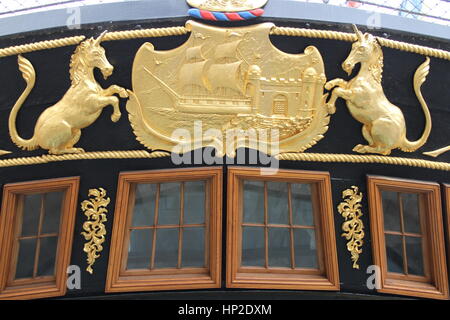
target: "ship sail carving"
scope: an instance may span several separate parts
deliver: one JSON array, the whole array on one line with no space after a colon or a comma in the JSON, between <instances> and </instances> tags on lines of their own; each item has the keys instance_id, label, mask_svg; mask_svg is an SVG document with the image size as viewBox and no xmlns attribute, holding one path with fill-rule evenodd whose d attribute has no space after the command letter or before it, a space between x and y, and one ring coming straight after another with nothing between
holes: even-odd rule
<instances>
[{"instance_id":1,"label":"ship sail carving","mask_svg":"<svg viewBox=\"0 0 450 320\"><path fill-rule=\"evenodd\" d=\"M204 76L205 70L207 66L208 62L206 59L205 61L189 63L182 66L179 72L179 80L180 88L186 89L186 87L195 86L206 89L208 88L207 80Z\"/></svg>"},{"instance_id":2,"label":"ship sail carving","mask_svg":"<svg viewBox=\"0 0 450 320\"><path fill-rule=\"evenodd\" d=\"M241 69L242 61L235 62L224 64L215 64L211 65L207 72L207 77L211 84L211 88L213 92L220 92L220 89L233 89L243 95L243 87L239 78L241 73Z\"/></svg>"}]
</instances>

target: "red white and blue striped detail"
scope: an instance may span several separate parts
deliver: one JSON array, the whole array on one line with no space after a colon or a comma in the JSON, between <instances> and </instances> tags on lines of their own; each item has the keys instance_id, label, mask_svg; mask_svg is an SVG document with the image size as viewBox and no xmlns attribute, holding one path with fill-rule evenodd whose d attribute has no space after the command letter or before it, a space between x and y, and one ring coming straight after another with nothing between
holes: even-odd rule
<instances>
[{"instance_id":1,"label":"red white and blue striped detail","mask_svg":"<svg viewBox=\"0 0 450 320\"><path fill-rule=\"evenodd\" d=\"M232 12L220 12L210 11L193 8L188 10L188 14L193 17L206 20L221 21L239 21L252 19L260 16L264 13L264 9L256 9L248 11Z\"/></svg>"}]
</instances>

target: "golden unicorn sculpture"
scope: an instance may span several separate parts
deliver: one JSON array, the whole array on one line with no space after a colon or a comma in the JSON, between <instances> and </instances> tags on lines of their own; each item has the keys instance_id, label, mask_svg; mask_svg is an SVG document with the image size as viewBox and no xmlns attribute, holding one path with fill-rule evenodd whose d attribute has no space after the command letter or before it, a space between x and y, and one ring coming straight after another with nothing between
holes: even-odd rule
<instances>
[{"instance_id":1,"label":"golden unicorn sculpture","mask_svg":"<svg viewBox=\"0 0 450 320\"><path fill-rule=\"evenodd\" d=\"M381 84L383 68L383 53L380 46L375 37L367 33L363 34L353 25L354 30L357 36L357 41L353 43L351 52L342 65L343 70L350 75L357 63L361 63L360 71L354 78L348 81L338 78L326 83L325 87L328 91L335 87L327 104L329 110L335 111L335 103L338 98L344 98L351 114L355 119L363 124L362 133L369 145L356 145L353 150L359 153L375 153L385 155L389 155L393 149L398 148L406 152L412 152L424 145L429 136L432 125L430 113L420 89L429 72L429 65L430 59L427 57L425 62L419 66L415 73L413 83L415 93L422 107L426 121L424 130L421 137L415 141L409 141L406 136L406 126L404 116L401 110L386 98Z\"/></svg>"},{"instance_id":2,"label":"golden unicorn sculpture","mask_svg":"<svg viewBox=\"0 0 450 320\"><path fill-rule=\"evenodd\" d=\"M112 105L114 110L110 120L117 122L120 118L119 99L113 94L117 94L123 98L129 97L127 90L114 84L105 90L96 82L93 70L99 68L105 79L111 75L114 69L105 56L105 50L99 45L107 31L105 31L96 39L91 38L80 43L71 57L70 72L71 86L60 101L45 110L39 117L35 127L33 138L25 139L19 136L16 127L16 118L18 112L34 86L36 76L35 71L30 61L19 55L18 59L19 69L27 84L26 88L14 105L9 118L9 133L12 140L17 146L25 150L34 150L40 147L47 150L52 154L80 153L85 151L81 148L74 147L81 135L81 129L88 127L98 118L105 106Z\"/></svg>"}]
</instances>

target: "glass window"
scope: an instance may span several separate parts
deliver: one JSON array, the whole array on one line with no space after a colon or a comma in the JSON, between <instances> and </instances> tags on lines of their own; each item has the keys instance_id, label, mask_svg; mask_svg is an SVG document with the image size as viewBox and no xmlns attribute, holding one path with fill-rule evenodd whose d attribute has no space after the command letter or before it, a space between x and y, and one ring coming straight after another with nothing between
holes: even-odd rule
<instances>
[{"instance_id":1,"label":"glass window","mask_svg":"<svg viewBox=\"0 0 450 320\"><path fill-rule=\"evenodd\" d=\"M284 170L279 170L276 175L262 176L259 168L229 168L228 184L228 223L227 227L228 239L227 287L262 288L277 288L337 290L339 286L333 222L330 180L328 173Z\"/></svg>"},{"instance_id":2,"label":"glass window","mask_svg":"<svg viewBox=\"0 0 450 320\"><path fill-rule=\"evenodd\" d=\"M369 176L368 180L372 241L374 253L374 264L381 266L382 278L382 287L379 291L388 293L399 294L430 298L448 299L448 283L445 256L445 249L443 245L443 228L439 185L434 183L379 177Z\"/></svg>"},{"instance_id":3,"label":"glass window","mask_svg":"<svg viewBox=\"0 0 450 320\"><path fill-rule=\"evenodd\" d=\"M221 187L221 168L208 168L204 169L187 169L163 170L120 174L118 200L123 200L127 205L116 210L111 253L107 291L134 291L167 288L177 288L216 287L220 285L220 263ZM118 234L124 235L119 239Z\"/></svg>"},{"instance_id":4,"label":"glass window","mask_svg":"<svg viewBox=\"0 0 450 320\"><path fill-rule=\"evenodd\" d=\"M0 245L7 248L0 259L0 274L7 275L0 280L4 289L0 291L0 298L22 298L45 297L64 295L66 289L65 280L67 276L66 271L69 262L77 195L79 178L63 178L5 185L5 195L2 207L3 215L0 228L1 234L11 234L10 238L4 240Z\"/></svg>"}]
</instances>

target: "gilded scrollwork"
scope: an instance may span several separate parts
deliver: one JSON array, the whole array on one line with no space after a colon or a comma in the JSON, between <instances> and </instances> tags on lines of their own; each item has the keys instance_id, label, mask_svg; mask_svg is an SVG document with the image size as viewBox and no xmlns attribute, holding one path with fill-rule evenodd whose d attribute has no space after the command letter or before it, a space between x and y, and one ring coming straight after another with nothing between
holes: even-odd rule
<instances>
[{"instance_id":1,"label":"gilded scrollwork","mask_svg":"<svg viewBox=\"0 0 450 320\"><path fill-rule=\"evenodd\" d=\"M380 45L376 38L370 34L363 34L354 25L357 41L353 43L351 52L347 58L342 64L342 68L350 75L356 64L361 63L360 72L350 82L339 78L328 81L324 87L328 90L334 89L328 102L329 109L335 110L335 103L338 98L344 99L351 114L355 119L363 124L362 135L369 144L365 145L360 144L354 147L353 151L360 153L373 153L389 155L393 149L398 148L405 152L413 152L425 144L431 131L432 126L430 112L421 92L421 88L429 72L429 65L430 59L427 57L424 63L419 66L414 75L413 84L415 93L421 105L425 118L425 127L421 137L415 141L409 141L406 137L406 126L404 116L401 110L386 98L381 82L383 69L383 53Z\"/></svg>"},{"instance_id":2,"label":"gilded scrollwork","mask_svg":"<svg viewBox=\"0 0 450 320\"><path fill-rule=\"evenodd\" d=\"M88 220L83 225L84 232L81 233L88 242L85 243L83 251L87 253L87 260L88 266L86 270L92 274L93 272L92 265L95 263L96 259L100 257L100 253L103 249L102 245L105 240L106 231L104 223L107 219L106 215L108 211L106 208L110 201L110 197L106 198L106 190L102 188L97 189L90 189L88 197L94 197L81 203L81 207Z\"/></svg>"},{"instance_id":3,"label":"gilded scrollwork","mask_svg":"<svg viewBox=\"0 0 450 320\"><path fill-rule=\"evenodd\" d=\"M13 107L9 119L9 133L12 140L19 148L26 150L33 150L40 147L47 150L52 154L81 153L83 149L74 147L80 138L82 129L91 125L99 116L104 107L112 105L114 109L111 119L114 123L120 119L119 100L114 94L118 94L122 98L128 97L128 91L114 84L105 90L95 80L93 69L99 68L105 79L111 75L114 68L109 62L106 57L104 48L99 45L106 34L106 30L97 39L91 38L80 43L71 57L70 66L70 72L71 86L60 101L45 110L40 116L36 124L33 137L24 140L18 133L16 127L17 114L34 86L36 78L36 74L33 66L29 60L19 54L18 59L19 69L27 84L25 89Z\"/></svg>"},{"instance_id":4,"label":"gilded scrollwork","mask_svg":"<svg viewBox=\"0 0 450 320\"><path fill-rule=\"evenodd\" d=\"M362 253L362 249L364 236L364 227L361 218L363 214L361 210L361 203L363 196L359 191L358 187L352 185L351 189L344 190L342 196L344 200L338 206L338 211L345 220L342 226L343 234L341 235L347 239L347 249L351 254L351 258L353 262L353 268L359 269L358 259L360 254Z\"/></svg>"}]
</instances>

